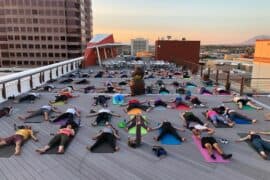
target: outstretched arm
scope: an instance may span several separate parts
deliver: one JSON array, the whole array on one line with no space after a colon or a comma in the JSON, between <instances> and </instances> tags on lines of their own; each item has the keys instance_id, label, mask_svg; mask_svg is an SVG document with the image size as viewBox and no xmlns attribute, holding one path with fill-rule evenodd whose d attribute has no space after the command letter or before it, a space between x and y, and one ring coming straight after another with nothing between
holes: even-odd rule
<instances>
[{"instance_id":1,"label":"outstretched arm","mask_svg":"<svg viewBox=\"0 0 270 180\"><path fill-rule=\"evenodd\" d=\"M267 132L261 131L257 133L259 134L266 135L270 135L270 132Z\"/></svg>"},{"instance_id":2,"label":"outstretched arm","mask_svg":"<svg viewBox=\"0 0 270 180\"><path fill-rule=\"evenodd\" d=\"M161 128L162 126L162 122L161 124L153 128L150 129L155 130L156 130Z\"/></svg>"},{"instance_id":3,"label":"outstretched arm","mask_svg":"<svg viewBox=\"0 0 270 180\"><path fill-rule=\"evenodd\" d=\"M111 115L117 117L121 117L121 115L120 114L112 113L111 114Z\"/></svg>"},{"instance_id":4,"label":"outstretched arm","mask_svg":"<svg viewBox=\"0 0 270 180\"><path fill-rule=\"evenodd\" d=\"M92 114L86 115L86 117L94 117L98 115L100 113L96 113Z\"/></svg>"},{"instance_id":5,"label":"outstretched arm","mask_svg":"<svg viewBox=\"0 0 270 180\"><path fill-rule=\"evenodd\" d=\"M37 137L34 135L33 130L31 133L31 137L34 141L38 141Z\"/></svg>"},{"instance_id":6,"label":"outstretched arm","mask_svg":"<svg viewBox=\"0 0 270 180\"><path fill-rule=\"evenodd\" d=\"M248 136L241 138L237 140L236 141L236 142L240 142L248 140L250 135L246 135Z\"/></svg>"}]
</instances>

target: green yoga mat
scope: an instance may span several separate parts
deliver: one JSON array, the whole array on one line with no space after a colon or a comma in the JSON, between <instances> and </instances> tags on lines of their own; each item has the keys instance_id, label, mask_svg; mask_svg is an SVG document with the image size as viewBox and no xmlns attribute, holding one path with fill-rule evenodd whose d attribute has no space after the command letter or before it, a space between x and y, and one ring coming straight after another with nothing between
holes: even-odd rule
<instances>
[{"instance_id":1,"label":"green yoga mat","mask_svg":"<svg viewBox=\"0 0 270 180\"><path fill-rule=\"evenodd\" d=\"M136 126L134 127L130 129L129 129L128 133L132 135L136 135ZM141 128L141 133L142 135L146 135L148 133L146 129L142 127Z\"/></svg>"},{"instance_id":2,"label":"green yoga mat","mask_svg":"<svg viewBox=\"0 0 270 180\"><path fill-rule=\"evenodd\" d=\"M122 121L120 121L120 123L119 121L117 125L118 127L119 128L125 128L126 126L126 122Z\"/></svg>"},{"instance_id":3,"label":"green yoga mat","mask_svg":"<svg viewBox=\"0 0 270 180\"><path fill-rule=\"evenodd\" d=\"M242 110L253 110L255 109L250 106L246 105L244 106L243 106Z\"/></svg>"}]
</instances>

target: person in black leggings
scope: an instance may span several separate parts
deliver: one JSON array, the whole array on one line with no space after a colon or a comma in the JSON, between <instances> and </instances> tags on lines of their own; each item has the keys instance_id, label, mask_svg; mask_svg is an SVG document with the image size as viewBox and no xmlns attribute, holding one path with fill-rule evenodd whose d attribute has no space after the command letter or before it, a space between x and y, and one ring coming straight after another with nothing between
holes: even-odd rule
<instances>
[{"instance_id":1,"label":"person in black leggings","mask_svg":"<svg viewBox=\"0 0 270 180\"><path fill-rule=\"evenodd\" d=\"M100 105L104 107L108 107L108 105L107 101L112 98L108 97L110 96L98 95L100 96L94 97L95 103L93 105L95 106Z\"/></svg>"},{"instance_id":2,"label":"person in black leggings","mask_svg":"<svg viewBox=\"0 0 270 180\"><path fill-rule=\"evenodd\" d=\"M58 153L60 154L64 153L64 149L66 145L75 134L75 130L73 128L71 124L67 124L66 126L59 129L57 133L50 141L45 147L37 149L36 152L39 152L41 154L45 153L47 151L51 148L56 145L58 145Z\"/></svg>"},{"instance_id":3,"label":"person in black leggings","mask_svg":"<svg viewBox=\"0 0 270 180\"><path fill-rule=\"evenodd\" d=\"M270 144L269 140L262 139L260 135L258 134L262 134L267 135L270 133L262 132L249 131L249 133L244 137L237 140L236 141L236 142L249 141L250 141L253 147L258 151L260 155L263 159L267 160L269 157L266 152L270 152Z\"/></svg>"},{"instance_id":4,"label":"person in black leggings","mask_svg":"<svg viewBox=\"0 0 270 180\"><path fill-rule=\"evenodd\" d=\"M59 95L55 96L55 100L54 101L50 101L50 104L61 102L64 102L66 104L68 100L68 97L67 96L63 94L64 95Z\"/></svg>"},{"instance_id":5,"label":"person in black leggings","mask_svg":"<svg viewBox=\"0 0 270 180\"><path fill-rule=\"evenodd\" d=\"M75 83L78 84L89 84L90 83L87 79L83 79L77 82Z\"/></svg>"},{"instance_id":6,"label":"person in black leggings","mask_svg":"<svg viewBox=\"0 0 270 180\"><path fill-rule=\"evenodd\" d=\"M59 82L61 84L67 84L73 82L73 79L69 78L70 79L65 79Z\"/></svg>"},{"instance_id":7,"label":"person in black leggings","mask_svg":"<svg viewBox=\"0 0 270 180\"><path fill-rule=\"evenodd\" d=\"M120 137L117 132L116 130L111 124L107 122L105 127L95 136L92 139L97 141L91 146L87 146L87 149L92 152L95 148L106 142L108 142L110 145L114 150L114 151L118 151L120 149L117 145L116 147L116 140L121 138Z\"/></svg>"},{"instance_id":8,"label":"person in black leggings","mask_svg":"<svg viewBox=\"0 0 270 180\"><path fill-rule=\"evenodd\" d=\"M19 99L13 102L18 103L19 103L27 101L30 101L32 103L38 98L40 98L40 94L38 93L29 93L25 95L19 98Z\"/></svg>"},{"instance_id":9,"label":"person in black leggings","mask_svg":"<svg viewBox=\"0 0 270 180\"><path fill-rule=\"evenodd\" d=\"M193 122L199 124L203 126L205 125L200 119L191 112L190 111L186 111L182 113L180 113L180 117L184 120L184 126L188 128L190 128L190 123Z\"/></svg>"},{"instance_id":10,"label":"person in black leggings","mask_svg":"<svg viewBox=\"0 0 270 180\"><path fill-rule=\"evenodd\" d=\"M173 127L171 123L168 121L163 121L160 125L156 127L151 129L152 130L156 130L161 128L162 129L160 135L159 133L158 137L154 137L155 140L158 141L164 136L167 134L170 134L177 138L178 140L182 141L182 142L186 140L186 139L181 137L177 132L177 130L180 131L185 131L182 129Z\"/></svg>"},{"instance_id":11,"label":"person in black leggings","mask_svg":"<svg viewBox=\"0 0 270 180\"><path fill-rule=\"evenodd\" d=\"M216 158L216 157L213 151L215 150L220 154L223 159L230 159L232 156L232 154L225 154L224 152L214 137L208 135L206 136L202 136L202 132L199 130L194 128L192 131L193 135L199 140L201 141L201 144L202 148L206 149L210 157L215 160Z\"/></svg>"}]
</instances>

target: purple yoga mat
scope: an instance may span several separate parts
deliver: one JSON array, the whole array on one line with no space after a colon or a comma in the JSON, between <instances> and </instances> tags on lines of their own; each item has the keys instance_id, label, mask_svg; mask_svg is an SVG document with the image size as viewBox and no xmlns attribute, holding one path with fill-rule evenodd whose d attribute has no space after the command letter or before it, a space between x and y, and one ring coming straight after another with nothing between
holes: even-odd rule
<instances>
[{"instance_id":1,"label":"purple yoga mat","mask_svg":"<svg viewBox=\"0 0 270 180\"><path fill-rule=\"evenodd\" d=\"M206 149L204 149L201 145L200 139L199 141L195 136L192 136L192 138L194 142L204 158L206 162L213 163L229 163L230 161L231 160L226 160L222 159L222 157L216 152L214 152L215 156L216 156L216 160L212 159L209 155Z\"/></svg>"},{"instance_id":2,"label":"purple yoga mat","mask_svg":"<svg viewBox=\"0 0 270 180\"><path fill-rule=\"evenodd\" d=\"M62 126L66 124L67 120L65 119L61 119L63 120L58 120L60 121L55 122L55 124L60 125Z\"/></svg>"}]
</instances>

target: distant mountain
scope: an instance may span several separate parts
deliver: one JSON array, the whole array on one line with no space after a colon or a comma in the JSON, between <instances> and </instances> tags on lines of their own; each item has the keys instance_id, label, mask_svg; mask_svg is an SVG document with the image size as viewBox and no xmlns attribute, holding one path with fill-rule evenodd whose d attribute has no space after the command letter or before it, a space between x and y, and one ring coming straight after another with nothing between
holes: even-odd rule
<instances>
[{"instance_id":1,"label":"distant mountain","mask_svg":"<svg viewBox=\"0 0 270 180\"><path fill-rule=\"evenodd\" d=\"M260 36L256 36L246 41L241 43L243 45L254 45L256 41L256 40L269 39L270 39L270 35L258 35Z\"/></svg>"}]
</instances>

